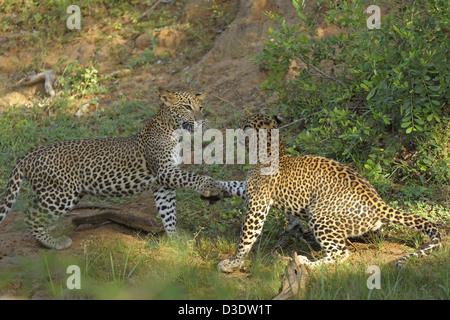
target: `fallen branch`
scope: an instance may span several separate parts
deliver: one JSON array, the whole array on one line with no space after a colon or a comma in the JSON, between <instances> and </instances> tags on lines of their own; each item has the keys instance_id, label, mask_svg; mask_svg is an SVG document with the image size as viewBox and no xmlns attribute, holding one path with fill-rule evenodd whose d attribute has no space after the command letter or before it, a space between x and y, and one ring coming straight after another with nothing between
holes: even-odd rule
<instances>
[{"instance_id":1,"label":"fallen branch","mask_svg":"<svg viewBox=\"0 0 450 320\"><path fill-rule=\"evenodd\" d=\"M287 300L293 297L300 299L306 290L307 282L309 275L306 269L300 262L298 258L297 253L294 253L292 261L288 265L283 276L281 292L272 299L275 300Z\"/></svg>"},{"instance_id":2,"label":"fallen branch","mask_svg":"<svg viewBox=\"0 0 450 320\"><path fill-rule=\"evenodd\" d=\"M44 84L46 92L47 93L53 98L55 96L55 92L52 86L53 76L53 72L52 70L48 70L40 73L36 75L25 78L21 80L16 84L19 85L32 85L38 82L45 81Z\"/></svg>"},{"instance_id":3,"label":"fallen branch","mask_svg":"<svg viewBox=\"0 0 450 320\"><path fill-rule=\"evenodd\" d=\"M306 119L307 118L302 118L300 119L296 119L290 123L282 126L278 128L279 130L284 129L284 128L292 125L300 121L302 121Z\"/></svg>"},{"instance_id":4,"label":"fallen branch","mask_svg":"<svg viewBox=\"0 0 450 320\"><path fill-rule=\"evenodd\" d=\"M136 19L139 21L140 20L144 17L149 14L161 3L169 3L173 0L158 0L151 8L146 11Z\"/></svg>"},{"instance_id":5,"label":"fallen branch","mask_svg":"<svg viewBox=\"0 0 450 320\"><path fill-rule=\"evenodd\" d=\"M3 38L9 39L20 38L20 37L33 36L39 34L39 31L35 31L35 30L32 32L27 32L29 31L21 32L13 34L4 35Z\"/></svg>"},{"instance_id":6,"label":"fallen branch","mask_svg":"<svg viewBox=\"0 0 450 320\"><path fill-rule=\"evenodd\" d=\"M90 224L94 225L101 224L105 222L112 222L120 224L128 227L133 229L140 230L147 232L160 233L164 231L164 228L161 226L155 226L150 220L123 213L123 212L106 211L95 215L84 217L76 217L72 219L72 224L76 227L85 224Z\"/></svg>"},{"instance_id":7,"label":"fallen branch","mask_svg":"<svg viewBox=\"0 0 450 320\"><path fill-rule=\"evenodd\" d=\"M239 109L235 104L228 100L217 95L213 94L210 94L213 96L218 99L227 103L237 110Z\"/></svg>"}]
</instances>

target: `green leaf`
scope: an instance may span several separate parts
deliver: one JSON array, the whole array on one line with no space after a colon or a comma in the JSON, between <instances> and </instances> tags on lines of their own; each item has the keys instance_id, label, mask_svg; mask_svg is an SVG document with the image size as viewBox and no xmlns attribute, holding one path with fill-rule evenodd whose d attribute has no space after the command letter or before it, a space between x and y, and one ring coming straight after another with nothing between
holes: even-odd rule
<instances>
[{"instance_id":1,"label":"green leaf","mask_svg":"<svg viewBox=\"0 0 450 320\"><path fill-rule=\"evenodd\" d=\"M411 125L411 122L409 121L407 122L403 122L401 125L402 128L406 128Z\"/></svg>"},{"instance_id":2,"label":"green leaf","mask_svg":"<svg viewBox=\"0 0 450 320\"><path fill-rule=\"evenodd\" d=\"M360 86L366 90L367 91L369 91L369 88L367 86L367 84L366 86L363 82Z\"/></svg>"},{"instance_id":3,"label":"green leaf","mask_svg":"<svg viewBox=\"0 0 450 320\"><path fill-rule=\"evenodd\" d=\"M400 31L396 25L394 25L392 26L395 31L400 34Z\"/></svg>"},{"instance_id":4,"label":"green leaf","mask_svg":"<svg viewBox=\"0 0 450 320\"><path fill-rule=\"evenodd\" d=\"M425 89L426 88L422 85L423 86L416 86L414 89L415 92L419 94L423 92Z\"/></svg>"},{"instance_id":5,"label":"green leaf","mask_svg":"<svg viewBox=\"0 0 450 320\"><path fill-rule=\"evenodd\" d=\"M423 120L419 118L415 118L414 121L414 122L419 124L422 125L424 124L424 121Z\"/></svg>"},{"instance_id":6,"label":"green leaf","mask_svg":"<svg viewBox=\"0 0 450 320\"><path fill-rule=\"evenodd\" d=\"M429 89L432 91L438 91L439 90L439 86L428 86L428 90Z\"/></svg>"},{"instance_id":7,"label":"green leaf","mask_svg":"<svg viewBox=\"0 0 450 320\"><path fill-rule=\"evenodd\" d=\"M441 105L440 104L440 102L436 100L431 100L431 103L437 106Z\"/></svg>"},{"instance_id":8,"label":"green leaf","mask_svg":"<svg viewBox=\"0 0 450 320\"><path fill-rule=\"evenodd\" d=\"M411 132L413 128L414 127L409 127L406 131L407 134L411 133Z\"/></svg>"},{"instance_id":9,"label":"green leaf","mask_svg":"<svg viewBox=\"0 0 450 320\"><path fill-rule=\"evenodd\" d=\"M371 97L375 94L376 90L376 88L373 88L369 93L366 98L367 101L370 100Z\"/></svg>"}]
</instances>

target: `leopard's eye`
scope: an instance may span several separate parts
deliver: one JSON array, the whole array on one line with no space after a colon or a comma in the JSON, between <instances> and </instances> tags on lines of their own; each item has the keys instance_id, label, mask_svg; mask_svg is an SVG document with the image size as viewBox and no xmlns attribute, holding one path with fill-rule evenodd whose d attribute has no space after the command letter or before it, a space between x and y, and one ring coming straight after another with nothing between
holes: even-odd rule
<instances>
[{"instance_id":1,"label":"leopard's eye","mask_svg":"<svg viewBox=\"0 0 450 320\"><path fill-rule=\"evenodd\" d=\"M187 109L191 111L193 111L192 107L189 105L186 104L182 106L185 107Z\"/></svg>"}]
</instances>

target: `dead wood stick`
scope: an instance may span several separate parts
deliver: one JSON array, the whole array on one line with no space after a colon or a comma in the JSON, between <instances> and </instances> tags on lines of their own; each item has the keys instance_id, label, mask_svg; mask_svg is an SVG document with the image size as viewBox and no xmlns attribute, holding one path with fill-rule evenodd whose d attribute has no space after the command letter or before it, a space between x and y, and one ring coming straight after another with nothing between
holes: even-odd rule
<instances>
[{"instance_id":1,"label":"dead wood stick","mask_svg":"<svg viewBox=\"0 0 450 320\"><path fill-rule=\"evenodd\" d=\"M226 99L214 94L211 95L218 99L227 103L233 107L237 109L239 109L234 103Z\"/></svg>"},{"instance_id":2,"label":"dead wood stick","mask_svg":"<svg viewBox=\"0 0 450 320\"><path fill-rule=\"evenodd\" d=\"M152 12L153 12L156 7L161 3L169 3L173 0L160 0L156 2L151 8L146 11L136 19L139 21L140 20Z\"/></svg>"},{"instance_id":3,"label":"dead wood stick","mask_svg":"<svg viewBox=\"0 0 450 320\"><path fill-rule=\"evenodd\" d=\"M316 71L322 76L332 80L339 84L343 86L346 86L345 83L338 79L326 73L313 65L305 60L305 59L301 53L298 53L299 58L301 59L303 63L304 63L309 67L310 67ZM291 53L295 56L293 57L296 57L296 53L295 55L292 51Z\"/></svg>"},{"instance_id":4,"label":"dead wood stick","mask_svg":"<svg viewBox=\"0 0 450 320\"><path fill-rule=\"evenodd\" d=\"M141 230L146 232L150 232L159 233L164 231L164 228L160 226L155 226L147 219L138 217L128 214L122 212L106 211L99 214L94 215L85 217L76 217L72 219L72 223L76 228L80 225L87 224L101 224L105 222L114 222L137 230Z\"/></svg>"},{"instance_id":5,"label":"dead wood stick","mask_svg":"<svg viewBox=\"0 0 450 320\"><path fill-rule=\"evenodd\" d=\"M297 253L294 253L292 261L288 265L283 276L282 284L282 288L279 294L272 299L275 300L287 300L293 297L297 298L301 298L304 293L306 289L307 281L309 275L304 265L301 264L298 258Z\"/></svg>"},{"instance_id":6,"label":"dead wood stick","mask_svg":"<svg viewBox=\"0 0 450 320\"><path fill-rule=\"evenodd\" d=\"M46 92L47 93L53 98L55 96L55 92L52 86L53 76L53 72L52 70L48 70L37 74L38 75L31 76L21 80L18 83L18 85L30 85L34 84L38 82L44 81L44 84Z\"/></svg>"},{"instance_id":7,"label":"dead wood stick","mask_svg":"<svg viewBox=\"0 0 450 320\"><path fill-rule=\"evenodd\" d=\"M29 31L23 32L12 34L4 35L3 37L7 39L11 39L23 37L36 35L39 34L39 31L35 31L35 30L32 32L27 32Z\"/></svg>"}]
</instances>

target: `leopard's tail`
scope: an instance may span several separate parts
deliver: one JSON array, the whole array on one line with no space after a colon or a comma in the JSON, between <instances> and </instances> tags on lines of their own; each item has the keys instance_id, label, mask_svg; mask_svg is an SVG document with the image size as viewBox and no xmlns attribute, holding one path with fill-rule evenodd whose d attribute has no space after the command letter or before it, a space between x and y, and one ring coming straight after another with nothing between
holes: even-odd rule
<instances>
[{"instance_id":1,"label":"leopard's tail","mask_svg":"<svg viewBox=\"0 0 450 320\"><path fill-rule=\"evenodd\" d=\"M429 244L424 248L408 254L402 257L396 262L396 266L399 267L403 266L407 259L413 256L420 257L425 256L441 245L441 234L439 231L437 226L432 222L422 217L390 208L389 206L385 205L383 208L385 212L388 222L400 225L423 232L430 238Z\"/></svg>"},{"instance_id":2,"label":"leopard's tail","mask_svg":"<svg viewBox=\"0 0 450 320\"><path fill-rule=\"evenodd\" d=\"M22 165L20 160L15 166L12 172L8 181L6 190L3 198L0 202L0 223L10 211L16 200L19 194L21 184L24 178L24 175Z\"/></svg>"}]
</instances>

